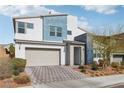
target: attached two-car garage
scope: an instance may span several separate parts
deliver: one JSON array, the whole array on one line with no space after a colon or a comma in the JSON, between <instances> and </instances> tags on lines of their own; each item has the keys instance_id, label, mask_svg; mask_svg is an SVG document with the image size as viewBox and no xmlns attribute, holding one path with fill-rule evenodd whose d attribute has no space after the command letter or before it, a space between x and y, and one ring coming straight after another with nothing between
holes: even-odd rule
<instances>
[{"instance_id":1,"label":"attached two-car garage","mask_svg":"<svg viewBox=\"0 0 124 93\"><path fill-rule=\"evenodd\" d=\"M25 53L26 58L27 62L27 66L44 66L55 65L59 65L60 63L60 50L58 49L42 49L38 48L40 49L36 48L38 49L32 48L26 48Z\"/></svg>"}]
</instances>

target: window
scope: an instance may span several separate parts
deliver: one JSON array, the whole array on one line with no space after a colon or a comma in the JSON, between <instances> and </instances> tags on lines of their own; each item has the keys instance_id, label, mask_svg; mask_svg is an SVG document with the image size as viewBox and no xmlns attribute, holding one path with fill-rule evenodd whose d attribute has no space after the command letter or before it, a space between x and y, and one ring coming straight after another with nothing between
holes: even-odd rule
<instances>
[{"instance_id":1,"label":"window","mask_svg":"<svg viewBox=\"0 0 124 93\"><path fill-rule=\"evenodd\" d=\"M68 36L69 35L72 35L72 31L67 31Z\"/></svg>"},{"instance_id":2,"label":"window","mask_svg":"<svg viewBox=\"0 0 124 93\"><path fill-rule=\"evenodd\" d=\"M25 33L25 23L23 22L18 22L18 33Z\"/></svg>"},{"instance_id":3,"label":"window","mask_svg":"<svg viewBox=\"0 0 124 93\"><path fill-rule=\"evenodd\" d=\"M55 26L50 26L50 36L55 36Z\"/></svg>"},{"instance_id":4,"label":"window","mask_svg":"<svg viewBox=\"0 0 124 93\"><path fill-rule=\"evenodd\" d=\"M32 29L34 28L33 23L27 23L27 28Z\"/></svg>"},{"instance_id":5,"label":"window","mask_svg":"<svg viewBox=\"0 0 124 93\"><path fill-rule=\"evenodd\" d=\"M62 35L62 28L60 27L54 26L50 26L50 36L54 36L61 37Z\"/></svg>"},{"instance_id":6,"label":"window","mask_svg":"<svg viewBox=\"0 0 124 93\"><path fill-rule=\"evenodd\" d=\"M61 27L57 27L57 36L60 37L62 36L62 28Z\"/></svg>"}]
</instances>

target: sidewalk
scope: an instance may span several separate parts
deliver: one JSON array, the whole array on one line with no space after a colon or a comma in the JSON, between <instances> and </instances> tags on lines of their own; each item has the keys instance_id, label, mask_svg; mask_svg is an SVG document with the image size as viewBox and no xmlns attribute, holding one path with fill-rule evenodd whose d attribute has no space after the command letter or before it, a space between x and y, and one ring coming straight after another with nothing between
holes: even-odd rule
<instances>
[{"instance_id":1,"label":"sidewalk","mask_svg":"<svg viewBox=\"0 0 124 93\"><path fill-rule=\"evenodd\" d=\"M43 84L37 84L39 85L36 84L32 84L34 85L27 87L23 87L26 88L101 88L102 87L111 85L120 83L124 83L124 75L112 75L110 76L96 77L85 77L84 79L78 80L70 80L58 82L54 82Z\"/></svg>"},{"instance_id":2,"label":"sidewalk","mask_svg":"<svg viewBox=\"0 0 124 93\"><path fill-rule=\"evenodd\" d=\"M99 77L91 78L87 78L85 79L93 82L99 83L99 84L94 86L98 87L102 87L106 86L120 83L124 83L124 75L113 75L109 76Z\"/></svg>"}]
</instances>

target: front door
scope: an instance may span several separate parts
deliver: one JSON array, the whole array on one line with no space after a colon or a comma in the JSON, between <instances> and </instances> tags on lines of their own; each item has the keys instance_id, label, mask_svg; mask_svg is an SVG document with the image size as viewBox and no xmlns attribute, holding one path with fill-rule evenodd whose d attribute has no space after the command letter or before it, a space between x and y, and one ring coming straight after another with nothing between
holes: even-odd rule
<instances>
[{"instance_id":1,"label":"front door","mask_svg":"<svg viewBox=\"0 0 124 93\"><path fill-rule=\"evenodd\" d=\"M80 65L81 63L81 48L79 47L74 47L74 65Z\"/></svg>"}]
</instances>

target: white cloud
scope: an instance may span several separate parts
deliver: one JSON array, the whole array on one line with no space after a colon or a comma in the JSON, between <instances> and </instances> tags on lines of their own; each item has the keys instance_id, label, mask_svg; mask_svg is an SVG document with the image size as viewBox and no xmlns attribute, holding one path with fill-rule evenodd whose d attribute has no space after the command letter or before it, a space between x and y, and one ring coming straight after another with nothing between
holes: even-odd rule
<instances>
[{"instance_id":1,"label":"white cloud","mask_svg":"<svg viewBox=\"0 0 124 93\"><path fill-rule=\"evenodd\" d=\"M83 17L85 16L80 16L82 17L78 18L78 26L82 27L83 29L90 30L92 29L92 27L89 23L87 19L88 18Z\"/></svg>"},{"instance_id":2,"label":"white cloud","mask_svg":"<svg viewBox=\"0 0 124 93\"><path fill-rule=\"evenodd\" d=\"M0 6L0 14L2 14L8 16L18 16L31 15L31 16L38 15L48 14L48 12L52 11L50 12L55 13L57 12L52 9L48 9L44 6L34 5L36 6L30 5L25 6L27 5L17 5L19 6L15 5L7 5L5 6Z\"/></svg>"},{"instance_id":3,"label":"white cloud","mask_svg":"<svg viewBox=\"0 0 124 93\"><path fill-rule=\"evenodd\" d=\"M95 11L99 13L106 14L113 14L117 12L116 8L119 6L113 5L86 5L84 6L80 6L83 8L88 11Z\"/></svg>"}]
</instances>

